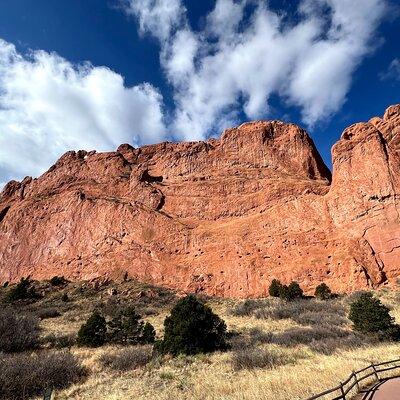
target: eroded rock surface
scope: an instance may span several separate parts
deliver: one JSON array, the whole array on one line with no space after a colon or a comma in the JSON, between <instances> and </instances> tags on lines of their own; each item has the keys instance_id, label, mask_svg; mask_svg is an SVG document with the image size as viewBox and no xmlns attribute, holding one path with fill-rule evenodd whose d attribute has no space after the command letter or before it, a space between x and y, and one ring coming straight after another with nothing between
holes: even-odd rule
<instances>
[{"instance_id":1,"label":"eroded rock surface","mask_svg":"<svg viewBox=\"0 0 400 400\"><path fill-rule=\"evenodd\" d=\"M8 183L0 196L0 281L14 281L23 276L46 279L58 274L76 280L127 274L140 280L188 291L202 291L211 295L248 297L265 295L272 279L277 278L285 282L296 279L310 293L322 280L339 292L395 283L400 270L400 229L398 208L400 189L400 105L389 107L383 117L349 126L332 149L333 173L332 177L307 133L295 125L274 121L248 123L225 131L219 140L213 139L206 142L162 143L136 149L124 143L115 152L103 153L80 151L66 153L40 178Z\"/></svg>"}]
</instances>

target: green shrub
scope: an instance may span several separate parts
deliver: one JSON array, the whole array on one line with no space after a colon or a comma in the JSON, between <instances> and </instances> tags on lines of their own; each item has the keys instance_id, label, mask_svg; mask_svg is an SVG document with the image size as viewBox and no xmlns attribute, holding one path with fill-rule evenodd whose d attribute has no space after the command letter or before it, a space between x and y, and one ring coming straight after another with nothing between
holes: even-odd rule
<instances>
[{"instance_id":1,"label":"green shrub","mask_svg":"<svg viewBox=\"0 0 400 400\"><path fill-rule=\"evenodd\" d=\"M273 297L280 297L282 292L283 285L282 284L279 280L275 279L273 279L269 288L269 295Z\"/></svg>"},{"instance_id":2,"label":"green shrub","mask_svg":"<svg viewBox=\"0 0 400 400\"><path fill-rule=\"evenodd\" d=\"M68 281L62 276L55 276L50 279L50 284L53 286L60 286L66 284Z\"/></svg>"},{"instance_id":3,"label":"green shrub","mask_svg":"<svg viewBox=\"0 0 400 400\"><path fill-rule=\"evenodd\" d=\"M315 290L315 297L321 300L327 300L331 298L332 297L332 293L330 288L324 283L322 283L318 285Z\"/></svg>"},{"instance_id":4,"label":"green shrub","mask_svg":"<svg viewBox=\"0 0 400 400\"><path fill-rule=\"evenodd\" d=\"M77 343L82 346L94 347L98 347L104 344L106 340L107 328L106 320L99 312L95 311L89 318L86 323L81 326L79 332L78 331Z\"/></svg>"},{"instance_id":5,"label":"green shrub","mask_svg":"<svg viewBox=\"0 0 400 400\"><path fill-rule=\"evenodd\" d=\"M165 332L163 341L157 343L157 349L163 353L169 353L173 355L184 354L190 355L200 353L204 353L219 350L224 350L228 348L227 341L226 326L225 322L212 312L211 308L205 305L192 295L189 295L179 301L172 310L170 315L164 321Z\"/></svg>"},{"instance_id":6,"label":"green shrub","mask_svg":"<svg viewBox=\"0 0 400 400\"><path fill-rule=\"evenodd\" d=\"M38 346L40 333L39 325L39 321L35 316L28 314L23 314L17 313L13 310L9 309L0 311L0 352L15 352L29 350Z\"/></svg>"},{"instance_id":7,"label":"green shrub","mask_svg":"<svg viewBox=\"0 0 400 400\"><path fill-rule=\"evenodd\" d=\"M377 336L379 341L400 341L400 326L396 324L393 324L392 326L387 329L383 331L380 331Z\"/></svg>"},{"instance_id":8,"label":"green shrub","mask_svg":"<svg viewBox=\"0 0 400 400\"><path fill-rule=\"evenodd\" d=\"M303 296L303 290L302 290L297 282L294 281L289 284L289 286L283 285L281 289L280 296L283 300L290 301L296 300L297 299L301 299Z\"/></svg>"},{"instance_id":9,"label":"green shrub","mask_svg":"<svg viewBox=\"0 0 400 400\"><path fill-rule=\"evenodd\" d=\"M108 339L111 343L128 344L144 344L153 343L155 338L155 332L154 328L151 324L141 321L141 316L137 313L133 307L125 307L127 308L120 309L114 317L108 323Z\"/></svg>"},{"instance_id":10,"label":"green shrub","mask_svg":"<svg viewBox=\"0 0 400 400\"><path fill-rule=\"evenodd\" d=\"M349 318L353 323L355 331L356 330L363 333L375 333L387 331L394 327L394 319L390 316L389 309L384 305L383 305L379 299L373 297L371 292L361 293L358 299L350 304L350 309Z\"/></svg>"},{"instance_id":11,"label":"green shrub","mask_svg":"<svg viewBox=\"0 0 400 400\"><path fill-rule=\"evenodd\" d=\"M25 278L21 278L20 282L15 286L11 288L7 294L6 298L6 302L14 302L18 300L31 299L35 299L40 297L36 292L34 288L31 284L31 281L29 277Z\"/></svg>"},{"instance_id":12,"label":"green shrub","mask_svg":"<svg viewBox=\"0 0 400 400\"><path fill-rule=\"evenodd\" d=\"M51 352L43 351L37 354L30 354L24 353L16 355L0 355L0 399L21 400L30 399L42 396L43 390L47 388L60 389L65 388L74 383L78 383L86 375L86 371L75 357L70 353L65 351L59 352Z\"/></svg>"},{"instance_id":13,"label":"green shrub","mask_svg":"<svg viewBox=\"0 0 400 400\"><path fill-rule=\"evenodd\" d=\"M143 328L142 336L142 340L141 343L145 343L146 344L154 343L156 335L156 332L153 326L148 322L146 322Z\"/></svg>"}]
</instances>

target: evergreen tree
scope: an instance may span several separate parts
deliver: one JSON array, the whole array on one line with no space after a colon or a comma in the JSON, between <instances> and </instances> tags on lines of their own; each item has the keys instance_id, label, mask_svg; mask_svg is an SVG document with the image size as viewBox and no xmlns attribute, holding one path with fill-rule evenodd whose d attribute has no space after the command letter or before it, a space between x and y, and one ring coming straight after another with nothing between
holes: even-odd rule
<instances>
[{"instance_id":1,"label":"evergreen tree","mask_svg":"<svg viewBox=\"0 0 400 400\"><path fill-rule=\"evenodd\" d=\"M384 305L383 305L379 299L373 297L372 292L366 292L361 294L359 298L352 303L351 302L350 308L349 319L354 323L354 329L363 333L372 333L388 331L394 327L394 319L390 316L389 309Z\"/></svg>"},{"instance_id":2,"label":"evergreen tree","mask_svg":"<svg viewBox=\"0 0 400 400\"><path fill-rule=\"evenodd\" d=\"M145 323L141 320L141 316L135 311L134 307L127 307L120 310L115 316L115 317L108 322L108 335L109 341L113 343L126 344L153 343L155 338L155 331L153 326L149 323Z\"/></svg>"},{"instance_id":3,"label":"evergreen tree","mask_svg":"<svg viewBox=\"0 0 400 400\"><path fill-rule=\"evenodd\" d=\"M273 297L280 297L281 295L283 285L282 284L279 280L275 279L273 279L269 288L269 295Z\"/></svg>"},{"instance_id":4,"label":"evergreen tree","mask_svg":"<svg viewBox=\"0 0 400 400\"><path fill-rule=\"evenodd\" d=\"M96 310L89 318L86 323L81 326L79 332L78 331L77 343L82 346L94 347L98 347L104 344L106 340L107 327L105 318Z\"/></svg>"},{"instance_id":5,"label":"evergreen tree","mask_svg":"<svg viewBox=\"0 0 400 400\"><path fill-rule=\"evenodd\" d=\"M154 328L150 323L146 322L143 328L142 337L141 342L145 344L149 344L154 343L156 334L156 332Z\"/></svg>"},{"instance_id":6,"label":"evergreen tree","mask_svg":"<svg viewBox=\"0 0 400 400\"><path fill-rule=\"evenodd\" d=\"M332 297L332 293L330 288L324 283L322 283L318 285L315 290L315 297L321 300L326 300L331 298Z\"/></svg>"},{"instance_id":7,"label":"evergreen tree","mask_svg":"<svg viewBox=\"0 0 400 400\"><path fill-rule=\"evenodd\" d=\"M283 285L281 289L281 292L280 297L283 299L287 301L291 301L302 298L303 296L303 291L297 282L293 281L288 285L290 286Z\"/></svg>"},{"instance_id":8,"label":"evergreen tree","mask_svg":"<svg viewBox=\"0 0 400 400\"><path fill-rule=\"evenodd\" d=\"M205 305L192 295L188 296L178 301L171 313L165 320L164 324L165 330L163 341L158 343L158 348L161 352L176 355L181 353L189 355L199 353L203 353L227 349L228 345L226 341L226 325L209 307Z\"/></svg>"},{"instance_id":9,"label":"evergreen tree","mask_svg":"<svg viewBox=\"0 0 400 400\"><path fill-rule=\"evenodd\" d=\"M69 282L63 277L65 276L53 276L50 280L50 284L53 286L58 286L63 285Z\"/></svg>"}]
</instances>

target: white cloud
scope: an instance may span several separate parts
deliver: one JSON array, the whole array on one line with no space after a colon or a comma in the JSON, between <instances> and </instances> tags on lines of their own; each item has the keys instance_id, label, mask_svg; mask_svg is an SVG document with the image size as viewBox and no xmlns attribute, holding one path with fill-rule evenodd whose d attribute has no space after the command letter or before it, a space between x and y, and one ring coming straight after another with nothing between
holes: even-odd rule
<instances>
[{"instance_id":1,"label":"white cloud","mask_svg":"<svg viewBox=\"0 0 400 400\"><path fill-rule=\"evenodd\" d=\"M12 44L0 40L0 181L24 177L26 175L39 175L45 170L64 152L73 149L95 149L100 151L113 150L121 143L128 142L136 145L164 140L166 131L163 123L162 96L152 85L146 84L130 87L125 86L122 76L105 67L95 67L89 64L75 66L57 55L38 50L26 57L18 53Z\"/></svg>"},{"instance_id":2,"label":"white cloud","mask_svg":"<svg viewBox=\"0 0 400 400\"><path fill-rule=\"evenodd\" d=\"M141 35L150 34L159 41L161 66L173 90L174 106L171 123L167 130L177 139L193 140L202 139L238 122L242 112L250 119L267 118L270 114L270 99L277 94L285 104L299 108L304 122L310 126L329 117L339 110L345 101L357 66L375 47L377 29L386 11L386 0L301 0L295 21L282 12L273 11L265 0L216 0L215 7L205 18L205 28L197 32L190 26L182 0L121 0L127 14L136 16ZM95 67L90 64L74 65L56 54L37 51L27 55L20 55L12 44L0 40L0 182L29 175L39 175L64 152L71 149L111 150L125 141L138 145L164 140L167 136L162 97L158 90L147 83L131 87L126 86L122 76L105 67ZM389 71L398 71L398 59L392 61Z\"/></svg>"},{"instance_id":3,"label":"white cloud","mask_svg":"<svg viewBox=\"0 0 400 400\"><path fill-rule=\"evenodd\" d=\"M185 10L180 0L122 0L122 5L128 14L135 15L138 19L140 32L143 34L149 32L150 32L158 39L163 41L169 38L174 28L178 27L182 22L184 20Z\"/></svg>"},{"instance_id":4,"label":"white cloud","mask_svg":"<svg viewBox=\"0 0 400 400\"><path fill-rule=\"evenodd\" d=\"M203 138L215 129L230 123L241 110L251 119L269 116L269 99L276 93L288 105L294 105L300 108L304 122L310 126L329 117L343 105L350 87L354 71L365 56L374 48L373 41L376 30L386 11L386 2L382 0L364 0L358 3L351 0L303 0L299 7L299 21L289 23L285 14L270 10L267 2L260 0L217 0L214 9L206 18L206 27L201 31L192 31L185 16L186 10L181 1L172 1L174 11L167 13L167 19L162 12L169 0L147 1L131 0L126 9L128 13L137 15L142 31L151 34L159 40L161 46L160 59L169 81L173 86L176 109L174 127L180 138L191 139ZM159 26L165 26L165 30L160 35ZM150 25L144 16L152 16Z\"/></svg>"},{"instance_id":5,"label":"white cloud","mask_svg":"<svg viewBox=\"0 0 400 400\"><path fill-rule=\"evenodd\" d=\"M380 73L379 76L381 80L389 80L400 81L400 59L398 58L394 58L389 65L386 70Z\"/></svg>"},{"instance_id":6,"label":"white cloud","mask_svg":"<svg viewBox=\"0 0 400 400\"><path fill-rule=\"evenodd\" d=\"M231 0L220 0L216 2L215 7L208 15L206 29L210 35L226 40L233 37L236 33L243 16L244 9L246 5L246 0L243 0L235 2Z\"/></svg>"}]
</instances>

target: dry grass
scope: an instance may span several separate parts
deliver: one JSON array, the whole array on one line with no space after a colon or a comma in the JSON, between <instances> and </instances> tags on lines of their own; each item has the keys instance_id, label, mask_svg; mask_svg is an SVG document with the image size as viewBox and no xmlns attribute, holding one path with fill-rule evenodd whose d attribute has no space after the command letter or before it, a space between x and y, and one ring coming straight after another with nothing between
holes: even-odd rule
<instances>
[{"instance_id":1,"label":"dry grass","mask_svg":"<svg viewBox=\"0 0 400 400\"><path fill-rule=\"evenodd\" d=\"M232 360L238 347L234 347L231 351L190 357L166 358L153 358L147 363L122 371L106 367L101 361L109 355L123 352L123 349L113 346L106 346L96 349L89 349L72 347L71 352L81 360L89 372L87 379L57 393L57 399L102 400L116 400L128 398L156 400L178 399L187 400L241 400L261 398L278 400L301 399L336 385L354 370L364 367L372 361L378 362L399 357L400 345L395 343L374 343L352 339L349 322L342 321L338 331L332 328L336 309L340 321L343 316L340 306L347 310L348 302L345 298L337 300L339 308L331 307L330 315L324 316L324 307L319 303L315 305L306 305L305 316L300 317L296 311L290 310L283 313L277 312L287 306L274 300L268 311L257 316L252 314L243 316L232 315L232 310L240 301L229 299L212 299L208 303L225 321L239 347L247 348L255 355L258 351L266 357L259 357L260 365L249 368L236 368ZM76 333L95 305L107 298L104 291L90 295L71 295L71 302L65 304L59 303L61 316L40 321L44 336L49 334L62 335ZM138 310L152 309L144 318L156 327L158 337L162 336L163 321L173 304L173 299L169 302L154 300L138 300L136 288L129 289L128 284L124 288L117 287L119 293L127 291L125 300L138 302ZM383 302L392 308L392 314L400 323L400 292L382 290L378 294ZM314 341L291 339L291 343L285 342L289 332L302 332L307 329L315 333ZM317 330L318 325L324 325L327 333ZM58 307L50 301L47 306Z\"/></svg>"},{"instance_id":2,"label":"dry grass","mask_svg":"<svg viewBox=\"0 0 400 400\"><path fill-rule=\"evenodd\" d=\"M101 365L107 368L122 372L136 369L144 366L152 360L153 356L153 350L152 346L146 345L142 346L136 346L124 347L120 349L115 350L115 352L111 352L103 353L98 359Z\"/></svg>"},{"instance_id":3,"label":"dry grass","mask_svg":"<svg viewBox=\"0 0 400 400\"><path fill-rule=\"evenodd\" d=\"M271 369L256 369L235 371L231 365L229 353L165 361L161 364L157 364L123 374L100 369L95 359L97 351L107 351L107 349L97 350L86 358L86 365L92 369L92 374L86 382L72 387L58 394L58 399L101 399L114 400L126 398L147 399L175 399L214 400L218 399L241 400L260 398L282 400L303 399L312 394L338 384L339 379L344 380L355 369L360 369L372 361L381 361L398 357L400 347L396 344L386 344L368 348L364 348L348 351L342 351L330 356L319 355L303 349L302 357L291 363Z\"/></svg>"}]
</instances>

